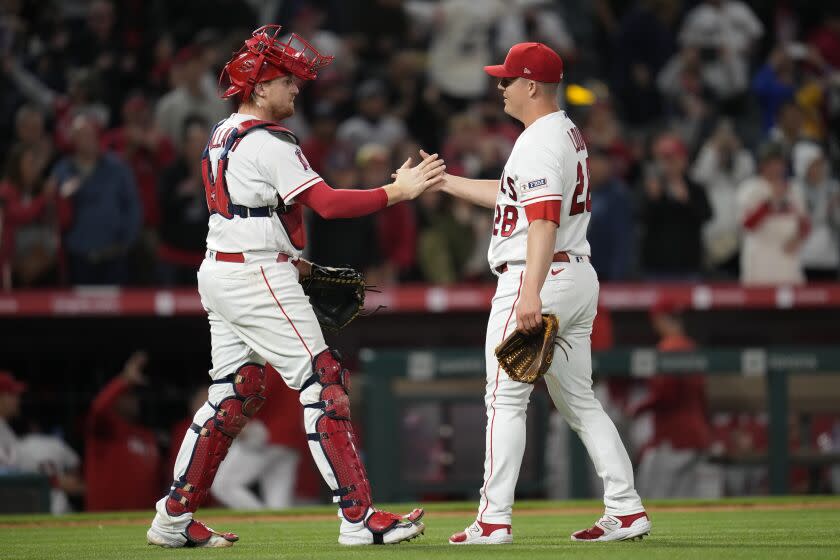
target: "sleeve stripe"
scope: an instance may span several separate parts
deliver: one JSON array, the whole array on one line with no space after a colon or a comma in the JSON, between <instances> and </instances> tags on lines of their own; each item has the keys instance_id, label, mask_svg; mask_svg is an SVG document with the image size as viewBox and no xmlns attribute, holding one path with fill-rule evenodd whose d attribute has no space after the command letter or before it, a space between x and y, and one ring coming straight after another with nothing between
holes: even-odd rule
<instances>
[{"instance_id":1,"label":"sleeve stripe","mask_svg":"<svg viewBox=\"0 0 840 560\"><path fill-rule=\"evenodd\" d=\"M546 199L550 198L556 200L562 201L562 195L554 194L547 194L549 195L544 195L522 200L522 204L524 205L540 199Z\"/></svg>"},{"instance_id":2,"label":"sleeve stripe","mask_svg":"<svg viewBox=\"0 0 840 560\"><path fill-rule=\"evenodd\" d=\"M525 207L525 211L529 224L537 220L547 220L553 222L559 226L560 222L561 208L561 202L554 200L550 201L544 201Z\"/></svg>"},{"instance_id":3,"label":"sleeve stripe","mask_svg":"<svg viewBox=\"0 0 840 560\"><path fill-rule=\"evenodd\" d=\"M291 191L284 197L284 201L289 200L297 194L306 187L310 186L323 179L318 175L314 176L316 177L311 178Z\"/></svg>"}]
</instances>

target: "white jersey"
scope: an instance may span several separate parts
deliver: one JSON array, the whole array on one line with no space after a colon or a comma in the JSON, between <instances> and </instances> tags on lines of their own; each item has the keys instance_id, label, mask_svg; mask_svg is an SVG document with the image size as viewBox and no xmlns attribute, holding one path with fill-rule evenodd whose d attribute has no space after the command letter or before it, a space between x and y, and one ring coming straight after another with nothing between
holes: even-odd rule
<instances>
[{"instance_id":1,"label":"white jersey","mask_svg":"<svg viewBox=\"0 0 840 560\"><path fill-rule=\"evenodd\" d=\"M589 188L588 153L581 133L563 110L539 118L522 132L517 140L505 167L496 201L493 230L488 255L489 264L492 269L506 263L524 263L526 259L528 224L525 208L532 204L554 201L561 203L559 226L556 231L555 252L564 251L573 255L590 256L590 248L586 235L590 218L591 200Z\"/></svg>"},{"instance_id":2,"label":"white jersey","mask_svg":"<svg viewBox=\"0 0 840 560\"><path fill-rule=\"evenodd\" d=\"M281 139L266 130L255 130L242 138L229 153L225 178L231 203L253 208L278 205L278 198L289 207L297 195L321 181L321 177L311 168L299 146ZM214 251L227 252L252 252L261 251L280 252L293 256L300 256L304 240L301 208L298 207L283 217L273 214L269 217L234 217L227 219L218 213L210 214L207 248ZM217 127L210 141L209 152L212 170L216 170L227 136L241 124L256 117L249 115L234 113Z\"/></svg>"}]
</instances>

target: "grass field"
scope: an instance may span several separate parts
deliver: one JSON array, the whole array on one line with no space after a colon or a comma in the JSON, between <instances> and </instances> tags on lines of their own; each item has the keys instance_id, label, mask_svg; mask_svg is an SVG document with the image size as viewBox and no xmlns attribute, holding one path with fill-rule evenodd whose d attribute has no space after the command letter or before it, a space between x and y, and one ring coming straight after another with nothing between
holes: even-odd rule
<instances>
[{"instance_id":1,"label":"grass field","mask_svg":"<svg viewBox=\"0 0 840 560\"><path fill-rule=\"evenodd\" d=\"M323 507L264 513L233 512L222 510L206 510L200 518L216 529L237 532L242 539L230 549L162 549L145 545L145 531L152 512L133 512L100 515L80 514L58 518L46 516L0 516L0 559L64 559L81 560L101 558L130 559L321 559L392 558L399 559L498 558L509 559L566 558L623 560L688 559L840 559L840 497L803 497L696 501L660 501L647 504L653 523L653 533L642 542L594 544L569 542L569 533L591 525L600 513L599 503L591 502L523 502L516 505L513 546L455 547L445 543L450 534L462 529L474 519L473 503L433 504L427 508L425 537L395 546L343 548L336 543L338 523L333 509ZM396 506L392 511L408 510Z\"/></svg>"}]
</instances>

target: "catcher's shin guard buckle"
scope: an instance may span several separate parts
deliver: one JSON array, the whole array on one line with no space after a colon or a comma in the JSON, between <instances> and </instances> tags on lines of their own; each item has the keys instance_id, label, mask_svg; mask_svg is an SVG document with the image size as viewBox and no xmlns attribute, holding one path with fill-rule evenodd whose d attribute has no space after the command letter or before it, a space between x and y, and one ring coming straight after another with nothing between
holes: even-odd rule
<instances>
[{"instance_id":1,"label":"catcher's shin guard buckle","mask_svg":"<svg viewBox=\"0 0 840 560\"><path fill-rule=\"evenodd\" d=\"M543 323L542 328L538 333L528 334L516 330L496 347L495 354L499 364L512 380L532 384L545 374L553 361L555 341L559 327L557 318L553 315L542 315Z\"/></svg>"}]
</instances>

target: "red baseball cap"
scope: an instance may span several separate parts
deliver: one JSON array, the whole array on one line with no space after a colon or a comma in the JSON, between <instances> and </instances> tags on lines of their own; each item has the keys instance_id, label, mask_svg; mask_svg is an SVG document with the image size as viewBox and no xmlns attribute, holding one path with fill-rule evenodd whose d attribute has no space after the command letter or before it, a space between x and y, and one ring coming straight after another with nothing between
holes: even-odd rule
<instances>
[{"instance_id":1,"label":"red baseball cap","mask_svg":"<svg viewBox=\"0 0 840 560\"><path fill-rule=\"evenodd\" d=\"M0 394L7 393L19 394L26 390L26 384L14 378L11 373L4 371L0 371Z\"/></svg>"},{"instance_id":2,"label":"red baseball cap","mask_svg":"<svg viewBox=\"0 0 840 560\"><path fill-rule=\"evenodd\" d=\"M515 44L509 51L503 65L484 66L484 70L490 75L499 78L507 78L520 77L546 83L559 83L563 77L563 63L561 58L554 50L542 43L530 42Z\"/></svg>"}]
</instances>

